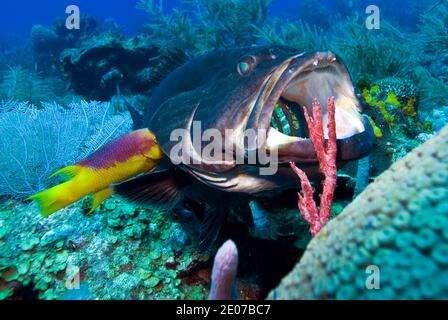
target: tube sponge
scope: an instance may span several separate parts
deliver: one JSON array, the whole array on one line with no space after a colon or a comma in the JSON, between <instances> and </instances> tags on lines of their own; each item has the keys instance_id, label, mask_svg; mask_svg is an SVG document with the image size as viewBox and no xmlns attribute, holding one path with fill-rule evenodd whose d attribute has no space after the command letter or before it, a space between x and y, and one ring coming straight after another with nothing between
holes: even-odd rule
<instances>
[{"instance_id":1,"label":"tube sponge","mask_svg":"<svg viewBox=\"0 0 448 320\"><path fill-rule=\"evenodd\" d=\"M227 240L218 250L215 257L212 272L211 283L211 287L208 299L211 300L230 300L233 296L234 286L238 265L238 251L235 243L231 240Z\"/></svg>"}]
</instances>

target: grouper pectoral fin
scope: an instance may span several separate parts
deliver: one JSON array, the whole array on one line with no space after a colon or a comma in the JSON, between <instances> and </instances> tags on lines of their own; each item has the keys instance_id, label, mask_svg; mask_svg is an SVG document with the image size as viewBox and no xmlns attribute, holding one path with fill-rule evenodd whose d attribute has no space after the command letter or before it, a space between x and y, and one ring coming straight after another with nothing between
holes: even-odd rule
<instances>
[{"instance_id":1,"label":"grouper pectoral fin","mask_svg":"<svg viewBox=\"0 0 448 320\"><path fill-rule=\"evenodd\" d=\"M113 193L119 195L127 200L142 204L146 204L157 207L166 208L172 208L184 198L182 190L189 182L181 178L176 169L167 169L146 174L119 184L113 185Z\"/></svg>"},{"instance_id":2,"label":"grouper pectoral fin","mask_svg":"<svg viewBox=\"0 0 448 320\"><path fill-rule=\"evenodd\" d=\"M209 249L215 242L220 232L222 226L227 216L228 212L228 207L223 205L219 206L211 206L206 209L203 221L200 230L200 249L205 250Z\"/></svg>"}]
</instances>

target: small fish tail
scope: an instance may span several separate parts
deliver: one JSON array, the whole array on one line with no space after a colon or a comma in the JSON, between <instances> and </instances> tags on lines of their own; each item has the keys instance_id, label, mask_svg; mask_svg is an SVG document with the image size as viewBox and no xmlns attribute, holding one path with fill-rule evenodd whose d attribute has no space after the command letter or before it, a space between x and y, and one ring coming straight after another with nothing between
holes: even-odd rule
<instances>
[{"instance_id":1,"label":"small fish tail","mask_svg":"<svg viewBox=\"0 0 448 320\"><path fill-rule=\"evenodd\" d=\"M27 200L33 200L39 205L42 216L47 217L53 213L75 202L82 197L78 197L71 191L76 188L73 179L38 193L29 197Z\"/></svg>"}]
</instances>

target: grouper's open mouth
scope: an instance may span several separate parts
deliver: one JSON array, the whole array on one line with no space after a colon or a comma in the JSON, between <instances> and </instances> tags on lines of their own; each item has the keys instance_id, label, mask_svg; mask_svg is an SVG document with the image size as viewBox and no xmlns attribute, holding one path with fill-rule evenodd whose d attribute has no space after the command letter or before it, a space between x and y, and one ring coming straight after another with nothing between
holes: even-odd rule
<instances>
[{"instance_id":1,"label":"grouper's open mouth","mask_svg":"<svg viewBox=\"0 0 448 320\"><path fill-rule=\"evenodd\" d=\"M367 117L360 114L359 103L355 95L348 71L342 62L331 52L297 55L282 63L266 80L257 99L258 127L268 128L267 149L277 148L278 152L279 163L294 161L300 163L313 163L317 161L312 143L308 136L308 132L303 113L303 107L306 106L310 115L312 101L316 99L321 103L325 138L327 136L327 129L328 117L326 107L328 97L335 96L335 109L336 131L338 151L338 160L353 160L361 158L367 155L373 146L374 136L372 127Z\"/></svg>"}]
</instances>

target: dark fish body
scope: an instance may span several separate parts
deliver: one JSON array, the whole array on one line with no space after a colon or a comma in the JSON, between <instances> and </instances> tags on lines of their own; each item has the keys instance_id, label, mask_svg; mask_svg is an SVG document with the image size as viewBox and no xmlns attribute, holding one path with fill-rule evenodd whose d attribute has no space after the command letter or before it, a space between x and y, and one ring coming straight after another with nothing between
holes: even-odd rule
<instances>
[{"instance_id":1,"label":"dark fish body","mask_svg":"<svg viewBox=\"0 0 448 320\"><path fill-rule=\"evenodd\" d=\"M328 97L334 96L336 108L336 129L338 149L338 159L339 163L364 157L372 148L374 137L370 122L360 114L359 103L354 93L352 82L345 66L336 55L330 52L303 53L291 47L279 46L265 46L218 50L193 59L169 74L154 91L149 105L143 117L142 126L149 128L155 133L157 140L167 159L163 169L117 185L115 191L129 199L141 202L174 205L182 199L188 198L205 203L214 208L225 207L235 199L239 201L296 186L297 179L290 169L288 163L294 160L312 179L319 177L317 160L311 140L307 137L307 128L303 121L303 107L310 107L315 98L324 106ZM275 175L260 175L260 163L250 164L238 162L236 158L226 158L224 150L218 161L205 158L193 143L193 124L196 120L200 123L202 132L208 129L218 130L236 153L246 155L248 151L243 134L248 129L267 132L267 137L261 147L270 152L275 149L278 153L278 159L273 160L279 169ZM183 163L172 164L171 152L177 142L169 138L175 129L186 129L184 139L190 147L182 151ZM272 124L276 119L274 114L279 106L287 119L291 135L284 127L275 129ZM236 134L225 138L225 129L233 129ZM326 110L323 110L324 127L327 123ZM201 148L205 147L207 143L202 141Z\"/></svg>"}]
</instances>

